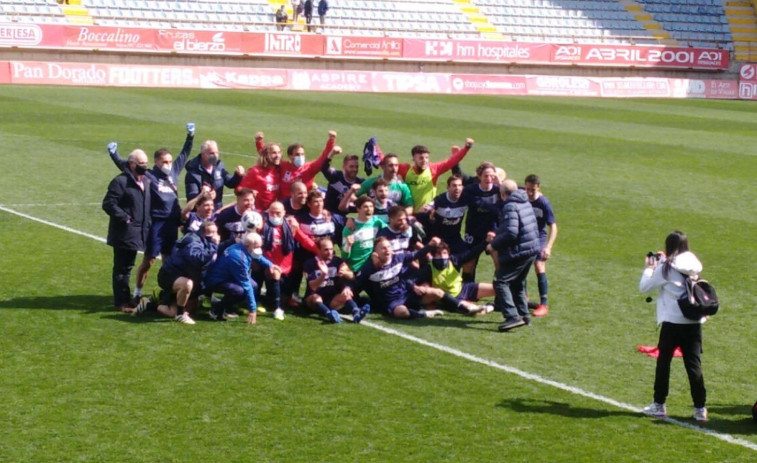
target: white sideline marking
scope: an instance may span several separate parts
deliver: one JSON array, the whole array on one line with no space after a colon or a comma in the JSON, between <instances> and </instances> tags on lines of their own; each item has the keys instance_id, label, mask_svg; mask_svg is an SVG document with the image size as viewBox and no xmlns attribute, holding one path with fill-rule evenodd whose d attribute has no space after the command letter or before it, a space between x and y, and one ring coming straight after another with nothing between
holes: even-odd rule
<instances>
[{"instance_id":1,"label":"white sideline marking","mask_svg":"<svg viewBox=\"0 0 757 463\"><path fill-rule=\"evenodd\" d=\"M75 234L93 239L102 243L106 243L106 239L84 232L65 226L29 215L4 206L0 205L0 210L37 222Z\"/></svg>"},{"instance_id":2,"label":"white sideline marking","mask_svg":"<svg viewBox=\"0 0 757 463\"><path fill-rule=\"evenodd\" d=\"M47 207L54 206L52 207L75 206L98 206L102 204L101 202L92 202L90 203L21 203L7 204L1 205L9 208L20 207Z\"/></svg>"},{"instance_id":3,"label":"white sideline marking","mask_svg":"<svg viewBox=\"0 0 757 463\"><path fill-rule=\"evenodd\" d=\"M481 358L454 348L439 344L387 327L364 320L360 324L369 327L452 355L461 358L512 374L580 396L592 399L622 409L636 413L642 414L641 408L572 386L552 380L509 366ZM728 443L738 445L757 452L757 444L743 439L737 438L729 434L722 433L693 424L668 417L669 418L656 418L663 421L698 432L708 435ZM16 211L0 205L0 210L72 233L90 238L105 244L106 239ZM349 316L342 317L351 320Z\"/></svg>"}]
</instances>

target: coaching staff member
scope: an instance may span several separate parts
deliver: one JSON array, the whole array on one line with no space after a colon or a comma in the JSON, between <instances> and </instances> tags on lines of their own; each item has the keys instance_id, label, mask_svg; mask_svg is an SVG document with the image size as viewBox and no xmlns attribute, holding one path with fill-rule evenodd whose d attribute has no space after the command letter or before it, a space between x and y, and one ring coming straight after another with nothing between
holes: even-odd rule
<instances>
[{"instance_id":1,"label":"coaching staff member","mask_svg":"<svg viewBox=\"0 0 757 463\"><path fill-rule=\"evenodd\" d=\"M129 285L130 277L138 251L144 251L151 223L150 216L150 181L145 175L148 169L148 158L144 151L137 149L130 153L127 160L128 168L110 182L102 205L103 209L110 217L107 244L114 248L114 258L112 274L112 281L115 309L131 313L133 306L130 301L131 294Z\"/></svg>"},{"instance_id":2,"label":"coaching staff member","mask_svg":"<svg viewBox=\"0 0 757 463\"><path fill-rule=\"evenodd\" d=\"M209 185L216 193L214 205L216 211L223 207L223 187L232 188L237 187L244 176L246 170L241 165L236 167L234 172L228 172L219 157L219 151L217 141L207 140L201 146L201 153L186 164L185 188L187 201L191 200L200 194L204 184Z\"/></svg>"},{"instance_id":3,"label":"coaching staff member","mask_svg":"<svg viewBox=\"0 0 757 463\"><path fill-rule=\"evenodd\" d=\"M518 189L517 183L507 178L500 186L500 193L503 203L501 220L494 239L486 248L489 253L496 252L498 265L495 274L494 284L495 296L495 309L502 312L506 321L498 327L499 331L507 331L524 325L530 322L526 296L526 281L529 270L541 249L536 218L526 192Z\"/></svg>"}]
</instances>

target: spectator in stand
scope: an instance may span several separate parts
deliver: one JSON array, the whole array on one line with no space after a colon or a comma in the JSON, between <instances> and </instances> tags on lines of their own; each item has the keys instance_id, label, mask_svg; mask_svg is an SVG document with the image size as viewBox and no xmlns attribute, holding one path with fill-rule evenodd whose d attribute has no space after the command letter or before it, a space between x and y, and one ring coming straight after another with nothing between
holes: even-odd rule
<instances>
[{"instance_id":1,"label":"spectator in stand","mask_svg":"<svg viewBox=\"0 0 757 463\"><path fill-rule=\"evenodd\" d=\"M196 232L199 228L202 222L208 221L215 222L216 214L214 208L214 196L215 192L206 186L203 193L188 201L182 212L183 233Z\"/></svg>"},{"instance_id":2,"label":"spectator in stand","mask_svg":"<svg viewBox=\"0 0 757 463\"><path fill-rule=\"evenodd\" d=\"M346 308L352 313L354 323L359 323L370 311L370 305L366 304L359 308L353 298L353 293L349 284L354 278L354 274L343 260L335 256L333 241L328 236L317 241L319 253L307 261L304 266L304 270L307 277L307 288L305 296L306 305L310 308L315 310L333 323L338 323L342 322L339 310Z\"/></svg>"},{"instance_id":3,"label":"spectator in stand","mask_svg":"<svg viewBox=\"0 0 757 463\"><path fill-rule=\"evenodd\" d=\"M306 0L304 3L304 14L307 26L307 32L313 32L313 27L311 26L313 15L313 0Z\"/></svg>"},{"instance_id":4,"label":"spectator in stand","mask_svg":"<svg viewBox=\"0 0 757 463\"><path fill-rule=\"evenodd\" d=\"M320 24L323 25L325 24L325 20L328 9L329 11L329 6L327 1L325 0L320 0L317 7L317 11L319 16Z\"/></svg>"},{"instance_id":5,"label":"spectator in stand","mask_svg":"<svg viewBox=\"0 0 757 463\"><path fill-rule=\"evenodd\" d=\"M295 181L300 180L304 182L308 191L314 188L314 179L320 170L323 164L329 155L333 156L341 153L341 148L335 145L337 134L334 130L328 131L328 139L324 148L320 156L315 160L310 162L306 162L305 148L301 143L292 143L287 149L287 154L290 161L280 161L280 181L281 185L278 194L278 199L285 199L291 196L291 186ZM263 147L263 133L259 132L256 138L256 145L259 149Z\"/></svg>"},{"instance_id":6,"label":"spectator in stand","mask_svg":"<svg viewBox=\"0 0 757 463\"><path fill-rule=\"evenodd\" d=\"M525 189L532 207L533 207L537 222L541 250L534 263L540 297L539 304L534 308L533 315L537 317L547 316L549 309L547 303L548 283L546 272L546 261L551 258L552 252L552 248L557 237L558 230L551 204L547 198L540 192L540 180L537 175L531 174L526 177L525 182Z\"/></svg>"},{"instance_id":7,"label":"spectator in stand","mask_svg":"<svg viewBox=\"0 0 757 463\"><path fill-rule=\"evenodd\" d=\"M494 163L484 161L476 168L476 176L477 182L466 185L463 194L473 199L467 213L465 223L465 242L470 246L476 246L481 243L485 242L488 233L495 230L497 226L501 209L501 200L499 190L499 181ZM478 258L463 265L463 282L474 282Z\"/></svg>"},{"instance_id":8,"label":"spectator in stand","mask_svg":"<svg viewBox=\"0 0 757 463\"><path fill-rule=\"evenodd\" d=\"M258 211L265 211L273 202L277 200L280 186L280 174L279 165L281 164L282 152L279 143L267 143L258 149L259 155L257 164L250 169L239 184L238 189L245 188L251 189L255 194L255 201L254 208ZM259 133L259 139L262 144L262 133Z\"/></svg>"},{"instance_id":9,"label":"spectator in stand","mask_svg":"<svg viewBox=\"0 0 757 463\"><path fill-rule=\"evenodd\" d=\"M338 213L339 204L344 194L348 192L350 188L353 184L361 184L364 180L358 177L359 165L359 157L353 154L345 155L342 166L342 170L337 170L330 167L333 156L330 154L324 163L321 168L321 172L326 179L328 183L325 200L325 208L332 213Z\"/></svg>"},{"instance_id":10,"label":"spectator in stand","mask_svg":"<svg viewBox=\"0 0 757 463\"><path fill-rule=\"evenodd\" d=\"M374 241L380 229L386 227L386 223L373 216L374 208L373 201L368 197L364 195L356 199L357 216L354 220L354 230L347 227L344 228L342 234L342 256L353 271L357 272L369 259L374 246Z\"/></svg>"},{"instance_id":11,"label":"spectator in stand","mask_svg":"<svg viewBox=\"0 0 757 463\"><path fill-rule=\"evenodd\" d=\"M285 210L283 204L279 202L273 202L267 212L267 219L264 223L262 232L263 244L263 255L280 268L280 275L267 275L265 278L267 297L274 308L274 319L283 320L285 316L282 301L288 303L289 297L292 293L291 284L287 284L287 280L292 273L294 252L297 244L313 254L318 252L314 242L299 227L297 221L292 218L285 220ZM262 280L261 275L258 274L258 281Z\"/></svg>"},{"instance_id":12,"label":"spectator in stand","mask_svg":"<svg viewBox=\"0 0 757 463\"><path fill-rule=\"evenodd\" d=\"M276 12L275 16L276 22L276 26L278 31L284 31L285 27L288 20L288 16L285 9L285 5L283 3Z\"/></svg>"},{"instance_id":13,"label":"spectator in stand","mask_svg":"<svg viewBox=\"0 0 757 463\"><path fill-rule=\"evenodd\" d=\"M373 183L379 178L383 178L389 185L390 194L389 198L395 203L405 207L409 215L413 213L413 200L411 192L408 186L398 174L399 170L399 165L398 156L393 153L389 153L381 160L382 175L370 178L364 181L356 191L355 196L359 197L365 194L369 194L372 190Z\"/></svg>"},{"instance_id":14,"label":"spectator in stand","mask_svg":"<svg viewBox=\"0 0 757 463\"><path fill-rule=\"evenodd\" d=\"M229 207L224 208L216 215L215 222L217 226L221 241L219 248L219 253L222 253L225 248L236 242L238 242L246 231L242 221L242 217L247 211L252 211L255 199L253 191L248 188L243 188L235 191L236 199L236 203Z\"/></svg>"},{"instance_id":15,"label":"spectator in stand","mask_svg":"<svg viewBox=\"0 0 757 463\"><path fill-rule=\"evenodd\" d=\"M501 222L494 239L485 249L490 253L495 251L498 262L495 274L494 286L495 294L495 309L503 313L505 320L498 328L502 333L530 323L525 287L529 270L540 250L539 236L535 215L524 190L519 190L517 184L513 180L507 179L501 184L500 192L503 202Z\"/></svg>"},{"instance_id":16,"label":"spectator in stand","mask_svg":"<svg viewBox=\"0 0 757 463\"><path fill-rule=\"evenodd\" d=\"M181 323L195 325L194 321L186 311L190 305L195 307L200 291L204 272L215 259L219 240L216 224L206 221L201 224L197 232L190 232L177 242L171 254L163 262L158 274L158 283L161 289L157 311L166 316L172 318ZM143 298L132 313L132 316L142 313L152 301L148 298Z\"/></svg>"},{"instance_id":17,"label":"spectator in stand","mask_svg":"<svg viewBox=\"0 0 757 463\"><path fill-rule=\"evenodd\" d=\"M373 307L380 307L386 310L387 315L397 318L431 318L443 314L441 310L422 310L420 298L415 291L415 286L404 279L402 275L408 271L408 264L429 252L429 246L411 253L393 253L391 245L388 239L382 237L376 240L373 252L369 256L368 260L358 273L355 286L356 290L365 289L371 296ZM439 242L438 238L432 238L430 244L436 246Z\"/></svg>"},{"instance_id":18,"label":"spectator in stand","mask_svg":"<svg viewBox=\"0 0 757 463\"><path fill-rule=\"evenodd\" d=\"M437 193L436 187L438 179L442 174L450 170L464 158L474 143L473 139L467 137L464 149L459 149L454 145L451 150L451 157L443 161L435 163L429 163L429 149L422 145L415 145L411 151L413 163L409 164L403 163L398 165L398 174L409 187L413 201L413 211L418 212L424 206L433 200Z\"/></svg>"},{"instance_id":19,"label":"spectator in stand","mask_svg":"<svg viewBox=\"0 0 757 463\"><path fill-rule=\"evenodd\" d=\"M133 296L136 301L142 296L142 289L148 278L148 274L158 255L166 257L170 254L178 238L178 230L181 223L181 209L177 192L178 176L183 168L192 149L195 130L195 123L186 123L187 133L183 147L178 157L174 160L170 151L164 148L157 149L154 154L154 165L152 169L147 171L145 175L150 181L151 207L151 226L143 259L137 271L137 278ZM123 171L128 165L127 161L120 158L117 151L117 143L113 142L108 145L109 155L118 168Z\"/></svg>"},{"instance_id":20,"label":"spectator in stand","mask_svg":"<svg viewBox=\"0 0 757 463\"><path fill-rule=\"evenodd\" d=\"M240 164L233 173L227 172L223 163L219 158L219 151L216 141L207 140L202 144L200 154L186 164L185 185L187 200L191 200L202 192L203 185L209 185L216 193L214 206L217 211L223 206L223 187L234 188L238 186L245 174L245 170Z\"/></svg>"},{"instance_id":21,"label":"spectator in stand","mask_svg":"<svg viewBox=\"0 0 757 463\"><path fill-rule=\"evenodd\" d=\"M144 151L137 149L131 152L127 160L127 168L110 182L101 207L110 216L107 240L107 244L113 247L114 255L112 274L113 300L115 309L125 312L132 312L134 305L131 301L129 283L137 252L145 250L151 223L150 213L151 207L150 180L145 175L148 169L148 159Z\"/></svg>"},{"instance_id":22,"label":"spectator in stand","mask_svg":"<svg viewBox=\"0 0 757 463\"><path fill-rule=\"evenodd\" d=\"M229 318L234 318L234 305L245 301L249 311L246 323L257 324L257 303L255 297L255 285L250 276L253 263L265 269L275 277L280 273L280 269L262 255L262 238L256 233L252 232L243 235L242 241L227 248L224 252L209 269L204 280L206 287L209 291L224 294L223 298L209 312L210 318L214 320L225 320Z\"/></svg>"},{"instance_id":23,"label":"spectator in stand","mask_svg":"<svg viewBox=\"0 0 757 463\"><path fill-rule=\"evenodd\" d=\"M300 0L291 0L291 5L293 13L293 28L297 26L297 24L299 16L302 12L303 8L302 1Z\"/></svg>"}]
</instances>

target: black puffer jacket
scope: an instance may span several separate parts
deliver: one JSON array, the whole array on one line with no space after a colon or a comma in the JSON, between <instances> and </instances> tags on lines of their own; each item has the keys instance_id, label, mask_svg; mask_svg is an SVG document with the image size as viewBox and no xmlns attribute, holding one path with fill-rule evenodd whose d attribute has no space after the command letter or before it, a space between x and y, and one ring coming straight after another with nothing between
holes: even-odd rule
<instances>
[{"instance_id":1,"label":"black puffer jacket","mask_svg":"<svg viewBox=\"0 0 757 463\"><path fill-rule=\"evenodd\" d=\"M127 171L115 177L110 183L102 204L102 208L110 217L107 240L107 244L114 247L131 250L144 251L146 245L149 228L151 224L150 213L150 180L144 175L142 179L144 190L140 188L131 172Z\"/></svg>"}]
</instances>

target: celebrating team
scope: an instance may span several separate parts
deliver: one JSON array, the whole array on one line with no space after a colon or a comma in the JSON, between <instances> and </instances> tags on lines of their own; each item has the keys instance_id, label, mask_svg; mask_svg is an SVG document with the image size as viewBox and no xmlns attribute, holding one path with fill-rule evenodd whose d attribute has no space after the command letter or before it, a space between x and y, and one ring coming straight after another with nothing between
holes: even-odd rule
<instances>
[{"instance_id":1,"label":"celebrating team","mask_svg":"<svg viewBox=\"0 0 757 463\"><path fill-rule=\"evenodd\" d=\"M545 262L551 255L558 230L549 201L541 194L539 177L529 174L522 190L491 162L482 162L470 178L457 167L474 145L469 137L462 148L452 147L450 158L432 164L428 147L417 145L411 149L412 163L401 163L396 153L383 154L372 138L363 153L367 172L380 165L381 174L364 180L358 176L360 158L344 154L341 171L330 166L341 152L335 131L329 131L325 147L317 158L307 163L304 145L295 142L287 147L285 160L281 144L265 142L262 131L254 137L259 161L246 171L241 165L229 173L219 158L218 144L211 139L202 143L199 156L187 161L194 142L195 125L189 122L182 151L175 160L167 149L156 150L151 170L144 152L136 148L125 161L118 156L116 142L108 145L109 154L122 173L111 181L102 206L110 217L108 244L114 247L113 286L115 308L136 315L153 306L160 313L187 324L195 324L191 316L200 298L213 295L209 315L214 321L235 318L237 305L249 308L248 323L257 323L258 301L265 287L265 306L273 309L274 319L283 320L287 308L302 304L334 323L340 323L345 312L358 324L371 310L399 318L430 318L443 314L441 309L474 315L499 310L506 316L500 332L531 323L524 286L531 265L536 268L540 299L532 315L541 316L548 314ZM161 291L156 301L141 296L149 270L159 254L164 259L157 278ZM483 251L493 256L496 272L492 283L475 282L477 261ZM145 251L133 294L128 287L137 252ZM178 195L178 174L185 168L186 205L181 208ZM236 200L223 206L224 187L233 188ZM436 192L439 177L450 170L445 192ZM328 183L321 189L313 182L320 171ZM477 301L494 296L494 304L477 305ZM303 298L298 295L303 276L307 282Z\"/></svg>"}]
</instances>

